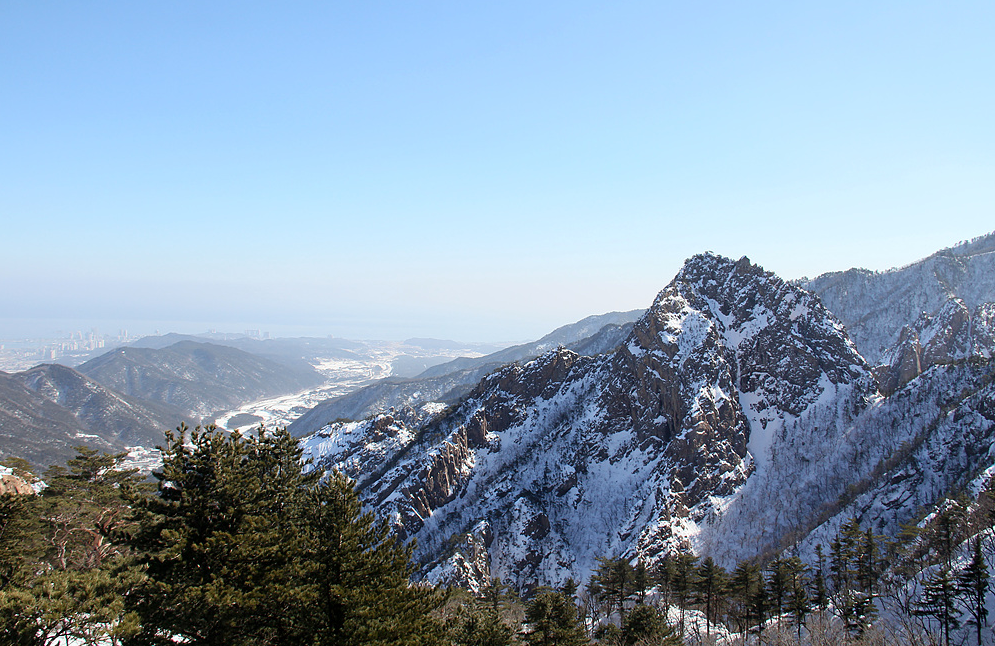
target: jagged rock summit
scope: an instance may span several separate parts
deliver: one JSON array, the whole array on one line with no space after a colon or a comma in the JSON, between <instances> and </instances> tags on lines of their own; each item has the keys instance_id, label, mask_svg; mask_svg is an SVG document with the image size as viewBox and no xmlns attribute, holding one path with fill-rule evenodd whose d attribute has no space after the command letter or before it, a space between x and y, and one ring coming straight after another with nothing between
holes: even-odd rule
<instances>
[{"instance_id":1,"label":"jagged rock summit","mask_svg":"<svg viewBox=\"0 0 995 646\"><path fill-rule=\"evenodd\" d=\"M559 347L524 365L511 365L484 379L462 403L412 428L396 417L329 426L305 443L318 468L342 468L358 479L362 496L396 527L401 536L416 539L425 577L475 587L485 576L501 576L521 586L560 582L568 576L583 580L600 556L638 556L651 560L678 546L708 548L728 558L753 555L778 547L781 540L840 494L839 476L819 462L841 450L840 439L876 395L874 378L840 323L817 298L749 262L705 254L690 258L616 350L592 358ZM808 504L802 518L778 516L769 503L788 469L786 460L811 463L809 471L795 472L793 502ZM374 455L383 466L372 474L362 470ZM747 542L740 533L755 528Z\"/></svg>"}]
</instances>

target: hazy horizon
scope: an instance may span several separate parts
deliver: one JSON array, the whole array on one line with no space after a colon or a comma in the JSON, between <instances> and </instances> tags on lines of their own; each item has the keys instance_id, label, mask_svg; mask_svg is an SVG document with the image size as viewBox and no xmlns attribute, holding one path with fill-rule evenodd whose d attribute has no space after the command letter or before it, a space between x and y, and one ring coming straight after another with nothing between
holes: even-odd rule
<instances>
[{"instance_id":1,"label":"hazy horizon","mask_svg":"<svg viewBox=\"0 0 995 646\"><path fill-rule=\"evenodd\" d=\"M239 2L144 4L111 1L97 4L4 3L0 12L0 82L7 91L0 107L0 167L4 252L0 261L0 339L62 321L178 332L295 330L354 339L438 338L499 343L531 339L589 315L647 307L688 257L707 250L751 260L788 279L855 267L888 270L992 230L995 219L995 87L985 82L995 61L995 4L980 2L939 5L836 3L821 7L787 3L696 5L639 1L616 6L590 2L471 4L449 2L357 4Z\"/></svg>"}]
</instances>

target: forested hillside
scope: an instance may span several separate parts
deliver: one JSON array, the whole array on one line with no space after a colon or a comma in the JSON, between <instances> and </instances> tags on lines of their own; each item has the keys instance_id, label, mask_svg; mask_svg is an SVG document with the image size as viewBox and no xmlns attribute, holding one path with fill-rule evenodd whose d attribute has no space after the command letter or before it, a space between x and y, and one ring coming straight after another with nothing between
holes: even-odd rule
<instances>
[{"instance_id":1,"label":"forested hillside","mask_svg":"<svg viewBox=\"0 0 995 646\"><path fill-rule=\"evenodd\" d=\"M301 473L299 446L284 430L258 437L182 428L169 436L165 464L154 485L116 467L116 457L85 449L64 468L49 468L43 493L0 495L0 641L6 644L229 644L233 645L334 644L487 645L604 644L612 646L702 644L989 644L990 559L995 555L995 491L987 487L974 499L950 499L920 524L907 526L897 539L888 540L851 518L806 560L790 549L763 560L743 560L730 570L687 551L677 551L651 564L603 554L588 581L567 580L555 589L534 585L513 588L494 577L474 591L412 583L411 546L404 546L371 513L363 511L349 480L335 472L320 481L317 472ZM5 467L26 480L36 479L23 461L12 460Z\"/></svg>"}]
</instances>

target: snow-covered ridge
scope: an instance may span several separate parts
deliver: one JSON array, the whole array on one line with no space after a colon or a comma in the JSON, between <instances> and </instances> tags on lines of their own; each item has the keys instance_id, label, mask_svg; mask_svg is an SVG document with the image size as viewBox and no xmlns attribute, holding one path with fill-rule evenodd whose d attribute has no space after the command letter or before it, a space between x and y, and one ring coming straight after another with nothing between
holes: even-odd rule
<instances>
[{"instance_id":1,"label":"snow-covered ridge","mask_svg":"<svg viewBox=\"0 0 995 646\"><path fill-rule=\"evenodd\" d=\"M985 303L995 302L995 232L956 247L946 249L904 267L884 272L875 272L859 269L828 273L811 280L800 280L800 285L819 296L825 305L842 320L864 357L873 363L879 363L884 351L896 343L903 327L915 321L921 313L936 313L949 299L958 298L971 310Z\"/></svg>"},{"instance_id":2,"label":"snow-covered ridge","mask_svg":"<svg viewBox=\"0 0 995 646\"><path fill-rule=\"evenodd\" d=\"M748 262L706 254L691 258L614 352L585 358L560 347L525 365L512 365L489 376L456 408L415 429L383 419L337 426L333 434L308 440L309 455L364 477L363 496L406 537L417 537L425 577L473 585L472 579L494 574L526 584L559 582L568 576L583 579L599 556L622 554L650 559L681 545L722 552L729 558L773 548L804 519L771 512L771 491L785 483L795 484L814 513L846 487L827 470L792 475L784 456L815 462L836 454L855 417L873 401L873 378L840 324L815 297ZM743 542L740 532L753 525L764 525L755 543Z\"/></svg>"}]
</instances>

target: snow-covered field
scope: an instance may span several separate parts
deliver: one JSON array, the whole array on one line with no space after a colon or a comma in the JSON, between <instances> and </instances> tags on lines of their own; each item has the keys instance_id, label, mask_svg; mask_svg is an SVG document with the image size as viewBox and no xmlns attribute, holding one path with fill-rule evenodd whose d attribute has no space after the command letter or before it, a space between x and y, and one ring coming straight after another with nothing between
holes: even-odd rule
<instances>
[{"instance_id":1,"label":"snow-covered field","mask_svg":"<svg viewBox=\"0 0 995 646\"><path fill-rule=\"evenodd\" d=\"M464 349L426 352L414 347L398 342L372 342L364 355L356 359L316 358L310 362L326 377L326 382L317 388L296 393L251 402L216 417L215 424L228 430L255 428L261 423L270 428L286 426L322 401L347 394L375 381L392 375L392 362L402 355L411 357L426 356L455 358L460 357L480 357L480 353ZM240 423L239 416L249 423Z\"/></svg>"}]
</instances>

